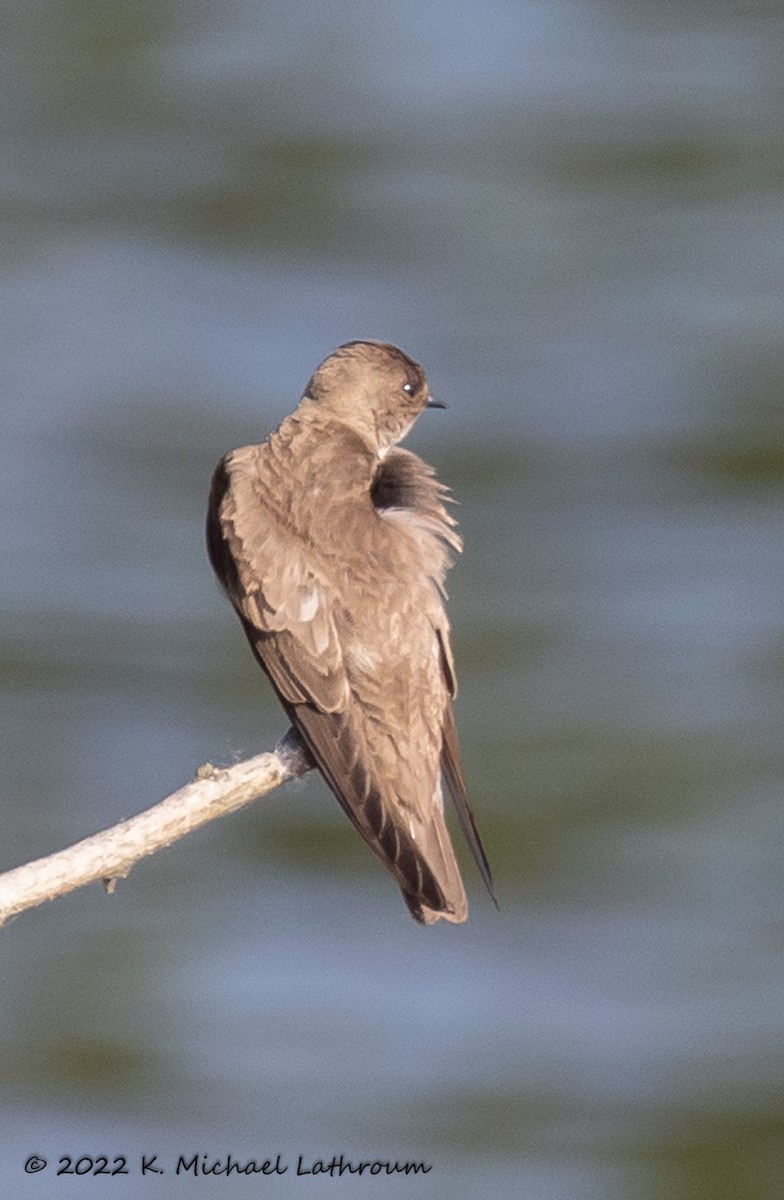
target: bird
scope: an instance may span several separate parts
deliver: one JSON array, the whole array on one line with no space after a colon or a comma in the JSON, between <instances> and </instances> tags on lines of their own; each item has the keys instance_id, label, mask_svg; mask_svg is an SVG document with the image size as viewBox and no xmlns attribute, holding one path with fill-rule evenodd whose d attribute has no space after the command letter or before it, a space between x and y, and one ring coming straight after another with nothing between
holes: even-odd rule
<instances>
[{"instance_id":1,"label":"bird","mask_svg":"<svg viewBox=\"0 0 784 1200\"><path fill-rule=\"evenodd\" d=\"M468 902L444 815L442 779L446 782L465 836L492 900L497 905L488 859L469 803L453 709L457 686L445 601L444 576L463 546L446 503L451 498L426 461L398 445L425 409L447 407L431 396L423 368L395 345L360 339L341 345L316 368L295 411L262 443L233 450L221 458L211 481L207 519L207 548L212 567L236 611L251 649L270 681L295 731L355 828L394 877L413 918L423 924L466 921Z\"/></svg>"}]
</instances>

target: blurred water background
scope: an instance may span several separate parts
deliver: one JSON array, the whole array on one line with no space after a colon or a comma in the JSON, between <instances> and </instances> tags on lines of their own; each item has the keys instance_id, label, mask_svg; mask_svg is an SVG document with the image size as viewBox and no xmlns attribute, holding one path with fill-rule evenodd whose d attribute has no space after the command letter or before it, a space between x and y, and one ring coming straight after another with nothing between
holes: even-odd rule
<instances>
[{"instance_id":1,"label":"blurred water background","mask_svg":"<svg viewBox=\"0 0 784 1200\"><path fill-rule=\"evenodd\" d=\"M141 865L109 900L97 887L21 917L1 934L0 1166L8 1196L93 1194L103 1180L55 1178L59 1155L128 1155L123 1194L312 1195L342 1194L554 1200L738 1200L780 1197L784 1185L783 850L784 506L784 15L774 0L650 3L627 0L325 0L8 0L0 5L2 56L0 657L4 868L58 848L147 806L187 780L201 761L229 762L270 747L286 725L205 562L202 529L208 475L224 450L265 436L294 405L315 364L339 342L365 336L394 340L422 362L449 411L425 415L409 441L454 489L467 550L450 583L461 691L458 710L470 783L503 903L497 916L467 863L473 913L467 927L420 929L317 778L290 786ZM426 1161L433 1170L415 1180L296 1179L295 1163L337 1155ZM172 1180L177 1154L284 1159L290 1171L273 1179ZM139 1177L140 1153L158 1154L164 1180ZM33 1152L51 1162L41 1176L22 1173Z\"/></svg>"}]
</instances>

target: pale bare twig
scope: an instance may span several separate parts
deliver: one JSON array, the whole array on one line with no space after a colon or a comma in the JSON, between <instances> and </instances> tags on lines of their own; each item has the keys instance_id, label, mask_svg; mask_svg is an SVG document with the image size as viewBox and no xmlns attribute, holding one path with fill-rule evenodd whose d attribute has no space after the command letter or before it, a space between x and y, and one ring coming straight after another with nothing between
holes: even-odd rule
<instances>
[{"instance_id":1,"label":"pale bare twig","mask_svg":"<svg viewBox=\"0 0 784 1200\"><path fill-rule=\"evenodd\" d=\"M101 880L111 892L117 879L125 878L138 861L173 843L201 825L239 808L269 792L290 778L304 774L314 765L293 731L289 731L272 752L259 755L225 769L217 769L210 764L200 767L194 780L156 805L129 819L58 852L31 862L0 875L0 926L23 911L59 897L87 884Z\"/></svg>"}]
</instances>

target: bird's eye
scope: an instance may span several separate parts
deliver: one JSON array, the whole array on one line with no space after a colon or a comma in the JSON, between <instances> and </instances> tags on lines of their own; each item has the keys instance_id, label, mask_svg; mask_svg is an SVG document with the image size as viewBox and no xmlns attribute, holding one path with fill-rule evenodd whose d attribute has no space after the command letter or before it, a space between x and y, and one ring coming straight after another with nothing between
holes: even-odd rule
<instances>
[{"instance_id":1,"label":"bird's eye","mask_svg":"<svg viewBox=\"0 0 784 1200\"><path fill-rule=\"evenodd\" d=\"M402 390L409 395L413 395L415 391L415 386L408 382L403 385Z\"/></svg>"}]
</instances>

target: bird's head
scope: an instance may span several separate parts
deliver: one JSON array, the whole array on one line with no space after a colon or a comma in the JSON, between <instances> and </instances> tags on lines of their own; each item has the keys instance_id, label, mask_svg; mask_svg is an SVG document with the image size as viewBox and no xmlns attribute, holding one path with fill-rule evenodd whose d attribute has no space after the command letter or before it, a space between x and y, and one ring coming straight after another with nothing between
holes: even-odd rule
<instances>
[{"instance_id":1,"label":"bird's head","mask_svg":"<svg viewBox=\"0 0 784 1200\"><path fill-rule=\"evenodd\" d=\"M427 407L445 407L442 403L432 400L422 367L392 344L370 341L354 341L342 345L320 364L305 389L305 399L312 402L331 417L354 430L373 451L381 457L407 434L419 414Z\"/></svg>"}]
</instances>

